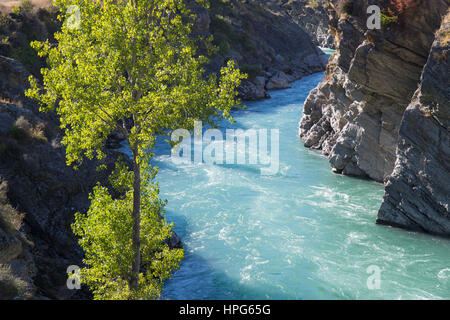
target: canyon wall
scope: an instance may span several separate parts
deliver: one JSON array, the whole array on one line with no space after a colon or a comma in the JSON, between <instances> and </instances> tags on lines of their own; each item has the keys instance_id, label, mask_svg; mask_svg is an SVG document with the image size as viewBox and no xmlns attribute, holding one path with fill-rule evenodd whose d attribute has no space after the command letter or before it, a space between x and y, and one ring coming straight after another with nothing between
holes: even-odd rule
<instances>
[{"instance_id":1,"label":"canyon wall","mask_svg":"<svg viewBox=\"0 0 450 320\"><path fill-rule=\"evenodd\" d=\"M97 171L98 162L86 161L78 171L66 165L65 149L61 144L62 134L56 114L50 113L40 113L38 105L23 96L28 84L28 71L16 60L0 55L0 267L7 267L17 282L24 281L24 293L9 298L34 297L60 299L89 297L87 290L69 290L66 285L67 277L67 266L72 265L82 265L83 253L70 227L75 212L86 212L89 206L89 193L98 181L108 186L108 177L113 168L115 160L121 154L113 150L107 150L108 155L104 163L108 168L103 171Z\"/></svg>"},{"instance_id":2,"label":"canyon wall","mask_svg":"<svg viewBox=\"0 0 450 320\"><path fill-rule=\"evenodd\" d=\"M197 16L197 21L193 32L197 35L207 36L214 35L213 43L219 48L218 52L211 58L211 62L207 68L209 72L217 72L231 59L235 61L242 71L249 75L248 79L244 80L239 89L240 98L244 100L257 100L270 97L266 90L284 89L290 87L289 83L316 72L324 71L328 58L317 46L306 31L296 21L301 16L293 12L289 13L289 8L278 3L280 1L245 1L231 0L226 2L218 1L212 1L209 10L193 3L191 8ZM316 18L315 22L319 23L320 19ZM308 24L312 25L313 21Z\"/></svg>"},{"instance_id":3,"label":"canyon wall","mask_svg":"<svg viewBox=\"0 0 450 320\"><path fill-rule=\"evenodd\" d=\"M313 90L304 105L303 115L299 125L299 135L307 147L320 150L328 157L333 171L347 175L367 177L376 181L387 183L385 199L377 222L442 234L450 234L448 208L448 189L442 186L429 185L430 181L448 181L450 177L448 165L448 127L444 120L448 110L448 78L447 51L442 45L449 37L445 35L446 29L439 29L450 4L447 0L424 1L407 1L409 5L396 12L395 1L347 1L329 1L331 32L335 34L337 52L330 59L325 78L317 88ZM381 30L368 30L366 26L368 15L366 11L369 4L377 4L384 9L390 9L392 16L384 16ZM439 105L434 115L432 106L429 113L419 112L418 101L422 95L430 99L429 105ZM432 133L430 122L437 124L440 129ZM411 217L416 218L408 222Z\"/></svg>"},{"instance_id":4,"label":"canyon wall","mask_svg":"<svg viewBox=\"0 0 450 320\"><path fill-rule=\"evenodd\" d=\"M410 104L404 113L400 128L396 162L392 173L386 185L384 200L378 214L378 223L398 226L414 230L423 231L450 236L450 182L450 83L449 76L450 66L448 62L450 35L450 13L448 13L436 37L421 78L421 82Z\"/></svg>"},{"instance_id":5,"label":"canyon wall","mask_svg":"<svg viewBox=\"0 0 450 320\"><path fill-rule=\"evenodd\" d=\"M263 4L271 10L278 13L289 17L302 28L305 32L309 34L314 44L315 44L321 47L334 48L334 38L328 31L328 17L325 4L327 0L296 0L292 1L282 0L251 0L254 2L258 2Z\"/></svg>"}]
</instances>

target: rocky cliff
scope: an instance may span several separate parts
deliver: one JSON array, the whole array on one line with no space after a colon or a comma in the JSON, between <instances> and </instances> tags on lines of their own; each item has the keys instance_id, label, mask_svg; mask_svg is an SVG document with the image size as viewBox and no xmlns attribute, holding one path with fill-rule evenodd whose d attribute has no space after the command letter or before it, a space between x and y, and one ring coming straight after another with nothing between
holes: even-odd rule
<instances>
[{"instance_id":1,"label":"rocky cliff","mask_svg":"<svg viewBox=\"0 0 450 320\"><path fill-rule=\"evenodd\" d=\"M434 42L422 75L420 84L404 114L400 127L395 166L393 171L387 183L383 203L378 214L378 223L398 226L414 230L423 231L450 236L450 182L450 83L449 76L450 66L448 61L450 36L450 11L445 18Z\"/></svg>"},{"instance_id":2,"label":"rocky cliff","mask_svg":"<svg viewBox=\"0 0 450 320\"><path fill-rule=\"evenodd\" d=\"M270 10L286 15L292 19L296 23L307 33L309 34L314 44L315 44L321 47L334 48L334 37L328 32L329 28L327 11L325 5L328 0L297 0L293 1L283 0L252 0L261 3L270 8Z\"/></svg>"},{"instance_id":3,"label":"rocky cliff","mask_svg":"<svg viewBox=\"0 0 450 320\"><path fill-rule=\"evenodd\" d=\"M272 90L288 88L290 83L312 73L324 70L328 59L312 40L310 36L296 21L294 17L301 20L295 13L289 14L289 10L275 1L245 1L231 0L226 2L220 1L211 1L211 5L208 10L197 5L191 6L198 18L194 33L201 35L214 35L214 45L219 47L219 52L213 57L209 67L209 71L216 72L231 58L236 61L241 70L249 75L248 79L244 81L239 89L240 97L244 100L256 100L270 97L266 90Z\"/></svg>"},{"instance_id":4,"label":"rocky cliff","mask_svg":"<svg viewBox=\"0 0 450 320\"><path fill-rule=\"evenodd\" d=\"M442 234L450 234L448 208L448 191L442 182L439 187L430 181L448 181L450 177L448 166L448 126L444 119L449 110L448 99L448 77L447 50L443 44L448 41L445 26L438 32L449 5L447 0L423 1L396 1L346 1L330 1L329 6L331 30L335 35L337 51L330 59L325 78L306 100L299 128L299 135L307 147L318 149L328 156L332 168L335 172L356 176L367 177L380 182L387 182L385 199L379 215L378 222ZM367 30L366 23L368 17L366 10L369 4L377 4L384 9L381 30ZM429 105L422 105L422 109L431 109L426 112L418 112L424 96ZM433 132L429 131L432 122L436 125ZM434 113L430 104L438 110Z\"/></svg>"},{"instance_id":5,"label":"rocky cliff","mask_svg":"<svg viewBox=\"0 0 450 320\"><path fill-rule=\"evenodd\" d=\"M60 142L61 136L56 115L39 113L37 105L23 96L29 74L20 63L12 59L0 55L0 213L4 220L11 220L12 211L16 212L16 228L10 231L0 225L0 263L9 267L14 276L27 283L27 295L52 298L87 297L86 292L69 291L66 286L67 274L66 270L69 265L81 265L82 252L70 228L75 211L85 212L89 205L88 194L98 181L107 185L107 178L119 153L109 149L105 163L109 169L99 172L95 169L99 163L86 161L78 171L66 166L65 151Z\"/></svg>"}]
</instances>

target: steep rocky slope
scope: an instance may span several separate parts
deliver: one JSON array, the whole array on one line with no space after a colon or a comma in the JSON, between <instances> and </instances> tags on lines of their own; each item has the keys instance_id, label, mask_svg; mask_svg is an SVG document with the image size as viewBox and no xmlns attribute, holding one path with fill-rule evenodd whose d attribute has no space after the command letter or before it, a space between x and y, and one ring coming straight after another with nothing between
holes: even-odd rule
<instances>
[{"instance_id":1,"label":"steep rocky slope","mask_svg":"<svg viewBox=\"0 0 450 320\"><path fill-rule=\"evenodd\" d=\"M439 99L439 118L448 111L448 70L445 49L432 46L443 17L447 11L450 2L444 0L426 1L405 1L408 5L399 9L395 4L401 1L330 1L330 25L336 36L337 53L331 57L324 80L310 95L305 103L302 117L299 127L299 135L307 147L322 150L328 157L334 171L343 174L366 177L382 182L387 181L396 167L388 186L384 204L380 212L379 222L408 227L444 234L450 234L448 227L448 189L430 187L429 181L449 180L448 153L440 152L449 147L444 133L448 128L443 121L436 120L442 128L436 136L427 130L431 128L427 123L437 116L428 117L428 113L415 114L410 103L422 79L422 90L426 89L424 95L430 99ZM382 30L367 30L366 23L367 18L366 9L370 2L391 10L391 16L384 15ZM402 211L421 217L414 222L405 222L406 217L390 218ZM420 140L417 133L411 137L413 130L427 133L430 137ZM434 228L424 227L428 218L438 220ZM412 197L416 197L415 204L407 201L406 188ZM419 155L417 150L426 151L428 147L434 151ZM408 144L423 148L412 151ZM434 74L438 70L446 70L441 74ZM400 186L403 180L407 181L406 185ZM399 138L400 127L403 136ZM406 177L408 170L412 177ZM439 83L436 89L430 89Z\"/></svg>"},{"instance_id":2,"label":"steep rocky slope","mask_svg":"<svg viewBox=\"0 0 450 320\"><path fill-rule=\"evenodd\" d=\"M107 178L119 153L110 149L105 163L109 169L99 172L95 169L98 163L86 161L78 171L66 166L64 147L60 145L61 136L56 115L39 113L38 106L24 97L24 91L27 86L27 78L29 74L20 63L12 59L0 56L0 203L0 213L5 217L12 208L23 217L23 221L14 232L8 232L0 226L0 263L9 265L14 275L27 282L29 295L57 298L82 297L86 297L86 292L69 291L66 286L67 275L66 270L69 265L81 265L82 253L70 228L75 211L85 212L89 205L88 194L97 181L107 185Z\"/></svg>"},{"instance_id":3,"label":"steep rocky slope","mask_svg":"<svg viewBox=\"0 0 450 320\"><path fill-rule=\"evenodd\" d=\"M231 0L226 2L218 1L211 1L211 7L207 10L198 6L193 6L193 10L198 16L195 32L201 35L214 35L214 44L219 47L219 52L213 57L209 67L210 71L217 72L228 60L232 59L236 61L242 71L249 74L249 78L243 82L239 90L242 100L255 100L269 97L267 90L281 89L289 87L290 82L297 80L306 75L324 70L327 62L328 58L312 41L310 37L285 9L274 5L273 1L247 1Z\"/></svg>"},{"instance_id":4,"label":"steep rocky slope","mask_svg":"<svg viewBox=\"0 0 450 320\"><path fill-rule=\"evenodd\" d=\"M394 225L415 230L421 230L437 234L450 235L450 132L450 80L449 76L450 66L448 61L450 36L450 11L438 32L422 75L420 85L404 114L400 128L396 162L393 172L386 185L386 192L383 203L378 214L378 223Z\"/></svg>"},{"instance_id":5,"label":"steep rocky slope","mask_svg":"<svg viewBox=\"0 0 450 320\"><path fill-rule=\"evenodd\" d=\"M308 33L315 44L321 47L334 48L334 38L328 31L329 27L328 22L328 17L325 5L327 0L296 0L292 1L286 0L252 0L256 2L263 3L273 11L290 17L296 23L307 33Z\"/></svg>"}]
</instances>

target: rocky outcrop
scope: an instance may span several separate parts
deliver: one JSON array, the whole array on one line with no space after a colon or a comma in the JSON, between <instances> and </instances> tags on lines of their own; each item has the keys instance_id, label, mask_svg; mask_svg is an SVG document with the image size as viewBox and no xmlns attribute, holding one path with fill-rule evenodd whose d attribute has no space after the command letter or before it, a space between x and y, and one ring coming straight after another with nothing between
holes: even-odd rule
<instances>
[{"instance_id":1,"label":"rocky outcrop","mask_svg":"<svg viewBox=\"0 0 450 320\"><path fill-rule=\"evenodd\" d=\"M198 17L193 33L204 35L212 34L214 38L214 44L219 48L219 52L211 60L207 71L216 72L231 59L235 61L242 71L249 75L248 79L244 80L239 90L239 96L244 100L256 100L270 97L266 90L280 89L289 87L289 83L312 73L324 71L328 58L312 41L310 37L294 20L288 13L286 9L279 6L273 6L273 1L243 1L232 0L227 2L217 1L212 1L207 17L205 10L197 6L193 11Z\"/></svg>"},{"instance_id":2,"label":"rocky outcrop","mask_svg":"<svg viewBox=\"0 0 450 320\"><path fill-rule=\"evenodd\" d=\"M334 37L329 32L328 17L325 4L326 4L327 0L296 0L292 1L278 0L252 0L255 2L264 3L265 6L269 7L271 11L287 15L305 31L312 39L313 43L321 47L334 48Z\"/></svg>"},{"instance_id":3,"label":"rocky outcrop","mask_svg":"<svg viewBox=\"0 0 450 320\"><path fill-rule=\"evenodd\" d=\"M246 100L258 100L265 99L270 97L266 90L266 85L267 79L262 76L258 76L254 78L243 82L240 86L239 91L241 96Z\"/></svg>"},{"instance_id":4,"label":"rocky outcrop","mask_svg":"<svg viewBox=\"0 0 450 320\"><path fill-rule=\"evenodd\" d=\"M420 127L431 129L429 122L439 117L419 117L417 99L421 99L419 93L415 93L419 85L427 88L423 95L440 101L439 110L444 113L449 98L435 89L429 89L434 85L448 93L448 66L443 61L447 59L444 53L440 61L428 57L436 56L436 47L431 48L442 19L447 11L449 3L445 0L427 1L408 1L408 5L399 12L395 1L371 1L392 13L391 21L384 20L381 30L367 30L366 25L368 1L330 1L330 24L336 35L337 52L330 59L325 78L310 95L304 104L303 115L299 125L299 135L307 147L318 149L328 156L333 171L343 174L370 178L380 182L388 181L385 200L377 221L442 234L446 224L448 229L448 202L443 201L448 195L448 189L432 188L427 179L449 181L448 156L438 148L449 148L444 133L446 129L443 120L436 120L441 130L431 132L427 130L421 131L430 137L420 139L418 134L410 135ZM445 71L437 80L432 80L437 69ZM426 219L438 221L433 228L427 226ZM413 203L408 201L408 193L416 195ZM414 216L416 224L405 221ZM387 219L387 215L398 216ZM417 149L411 148L414 143Z\"/></svg>"},{"instance_id":5,"label":"rocky outcrop","mask_svg":"<svg viewBox=\"0 0 450 320\"><path fill-rule=\"evenodd\" d=\"M380 31L366 31L366 15L367 1L354 2L351 14L339 11L336 7L331 18L331 24L337 31L337 53L330 59L325 79L311 94L305 103L303 114L299 127L299 134L306 146L322 150L329 158L333 170L346 174L360 176L367 176L379 182L385 181L390 175L394 167L399 127L404 112L417 88L435 33L439 26L442 13L448 8L444 0L432 2L422 1L415 10L420 10L420 16L411 12L409 17L404 17L401 24L385 27Z\"/></svg>"},{"instance_id":6,"label":"rocky outcrop","mask_svg":"<svg viewBox=\"0 0 450 320\"><path fill-rule=\"evenodd\" d=\"M271 77L267 83L266 88L269 90L276 90L288 88L290 87L289 83L290 83L289 78L284 72L280 71L279 72L275 72L277 73Z\"/></svg>"},{"instance_id":7,"label":"rocky outcrop","mask_svg":"<svg viewBox=\"0 0 450 320\"><path fill-rule=\"evenodd\" d=\"M8 183L0 178L0 299L13 299L28 298L36 294L36 288L33 281L37 271L34 259L31 253L33 245L20 230L23 217L16 209L12 207L7 196L8 188Z\"/></svg>"},{"instance_id":8,"label":"rocky outcrop","mask_svg":"<svg viewBox=\"0 0 450 320\"><path fill-rule=\"evenodd\" d=\"M448 61L450 36L450 11L445 19L433 45L421 78L421 83L403 117L400 128L396 162L393 172L386 185L384 200L378 214L378 223L392 225L414 230L424 231L435 234L450 236L450 183L450 81L449 74L450 66Z\"/></svg>"}]
</instances>

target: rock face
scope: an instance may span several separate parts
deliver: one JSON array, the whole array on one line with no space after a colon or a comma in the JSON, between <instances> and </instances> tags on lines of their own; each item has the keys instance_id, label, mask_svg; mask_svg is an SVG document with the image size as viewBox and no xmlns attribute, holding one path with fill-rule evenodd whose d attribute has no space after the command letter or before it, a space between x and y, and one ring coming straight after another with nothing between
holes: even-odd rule
<instances>
[{"instance_id":1,"label":"rock face","mask_svg":"<svg viewBox=\"0 0 450 320\"><path fill-rule=\"evenodd\" d=\"M318 0L314 1L308 0L296 0L292 1L276 0L253 0L257 2L263 3L273 11L278 12L282 12L291 17L293 21L299 25L305 32L309 34L313 42L317 45L321 47L334 48L334 38L328 31L328 16L324 5L327 1L323 0Z\"/></svg>"},{"instance_id":2,"label":"rock face","mask_svg":"<svg viewBox=\"0 0 450 320\"><path fill-rule=\"evenodd\" d=\"M409 229L425 231L436 234L450 236L450 182L450 87L449 72L450 68L448 60L450 35L450 11L445 19L433 45L421 78L421 83L411 103L406 110L401 123L397 153L397 158L393 172L387 183L383 203L378 214L378 223L398 226Z\"/></svg>"},{"instance_id":3,"label":"rock face","mask_svg":"<svg viewBox=\"0 0 450 320\"><path fill-rule=\"evenodd\" d=\"M439 28L442 12L447 11L447 4L440 0L432 2L420 2L420 16L412 13L401 24L385 28L380 31L365 31L367 1L354 2L352 15L341 13L336 7L330 23L337 31L337 53L330 58L325 80L311 94L305 103L303 114L299 127L299 134L306 146L321 150L328 155L332 168L337 172L359 176L367 176L379 182L385 181L390 175L394 167L399 127L404 112L417 88L434 36L434 32Z\"/></svg>"},{"instance_id":4,"label":"rock face","mask_svg":"<svg viewBox=\"0 0 450 320\"><path fill-rule=\"evenodd\" d=\"M270 97L266 90L266 84L267 78L260 76L254 77L254 79L243 81L239 89L240 95L246 100L258 100L265 99Z\"/></svg>"},{"instance_id":5,"label":"rock face","mask_svg":"<svg viewBox=\"0 0 450 320\"><path fill-rule=\"evenodd\" d=\"M441 47L444 41L437 39L433 47L436 34L447 11L449 3L443 0L429 1L409 1L409 6L397 13L396 22L384 23L381 30L367 30L366 23L367 16L366 11L368 1L330 1L330 26L336 35L337 52L330 59L325 78L306 100L299 128L299 135L307 147L318 149L328 156L333 171L349 175L367 177L380 182L387 182L386 194L378 222L449 235L448 190L443 182L433 187L432 181L446 181L450 179L448 167L448 125L444 120L448 110L448 70L446 49ZM439 105L435 114L431 112L420 115L418 109L424 96ZM395 1L369 1L386 9ZM439 32L445 34L445 28Z\"/></svg>"},{"instance_id":6,"label":"rock face","mask_svg":"<svg viewBox=\"0 0 450 320\"><path fill-rule=\"evenodd\" d=\"M329 32L328 17L324 1L316 1L304 0L302 1L291 1L283 4L290 16L292 16L295 22L301 26L311 37L314 43L321 47L331 48L335 49L334 38Z\"/></svg>"},{"instance_id":7,"label":"rock face","mask_svg":"<svg viewBox=\"0 0 450 320\"><path fill-rule=\"evenodd\" d=\"M10 231L0 222L0 263L10 266L13 273L28 284L30 296L44 297L56 299L79 298L89 298L87 291L68 290L66 286L67 276L66 270L69 265L81 265L83 253L74 237L70 226L75 212L85 212L89 206L89 193L97 181L108 186L107 179L120 152L107 149L106 170L98 172L96 168L99 163L87 160L78 171L66 166L65 151L60 142L61 136L56 115L38 112L38 106L24 97L28 74L21 64L12 59L0 56L0 120L0 149L0 216L10 216L7 211L15 210L24 215L23 222L19 229Z\"/></svg>"},{"instance_id":8,"label":"rock face","mask_svg":"<svg viewBox=\"0 0 450 320\"><path fill-rule=\"evenodd\" d=\"M257 100L269 97L267 90L287 88L290 82L297 80L306 75L324 70L328 59L307 34L288 12L286 8L275 4L276 1L242 1L232 0L227 2L217 1L211 2L211 7L208 11L209 19L204 9L198 8L192 11L198 15L195 30L196 34L205 34L207 29L214 37L214 44L219 47L219 52L214 56L208 67L208 71L217 73L228 60L234 60L243 72L248 74L249 78L243 81L239 91L240 97L244 100Z\"/></svg>"}]
</instances>

